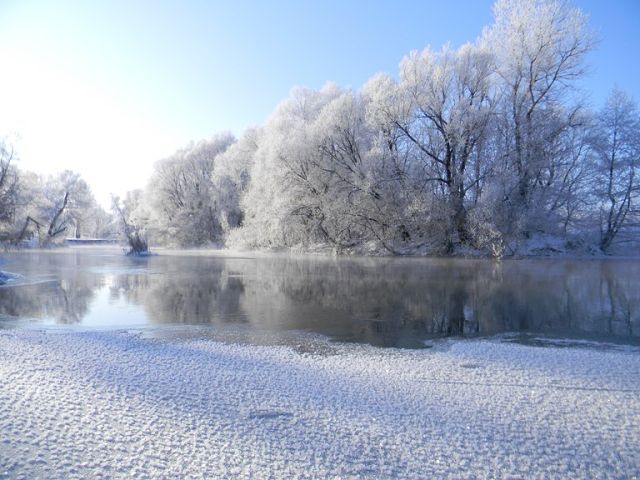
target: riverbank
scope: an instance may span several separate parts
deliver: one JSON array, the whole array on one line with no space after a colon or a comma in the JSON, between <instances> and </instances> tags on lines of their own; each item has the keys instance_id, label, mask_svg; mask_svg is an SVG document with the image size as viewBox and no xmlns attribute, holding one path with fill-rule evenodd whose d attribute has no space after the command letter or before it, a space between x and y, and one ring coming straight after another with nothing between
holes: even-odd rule
<instances>
[{"instance_id":1,"label":"riverbank","mask_svg":"<svg viewBox=\"0 0 640 480\"><path fill-rule=\"evenodd\" d=\"M324 243L294 246L289 248L266 248L258 249L218 246L178 249L156 246L152 248L156 252L168 251L173 253L190 252L214 252L220 255L260 255L283 254L302 256L378 257L434 258L513 259L533 259L538 258L579 259L632 258L640 258L640 241L630 242L615 245L604 253L594 240L588 241L580 237L570 238L552 235L536 234L526 238L505 242L502 248L495 250L473 248L469 246L457 245L448 253L424 245L397 247L391 251L377 242L370 242L349 248L340 248Z\"/></svg>"},{"instance_id":2,"label":"riverbank","mask_svg":"<svg viewBox=\"0 0 640 480\"><path fill-rule=\"evenodd\" d=\"M536 234L526 238L504 242L503 248L496 250L479 249L457 244L448 254L440 249L433 249L426 245L411 245L399 246L391 251L378 242L373 241L348 248L338 248L334 245L322 243L273 248L251 248L247 246L212 244L195 247L180 247L151 244L149 252L132 256L150 256L156 254L188 255L245 256L259 257L263 256L282 255L301 257L333 257L354 258L363 257L378 258L382 257L397 258L460 258L483 259L533 259L537 258L574 259L640 258L640 237L634 241L615 244L604 253L593 238L586 240L580 236L568 237L544 234ZM37 251L84 250L107 249L127 254L130 246L107 241L98 244L91 239L82 239L61 245L53 245L45 249L35 248L11 248L5 245L5 251Z\"/></svg>"},{"instance_id":3,"label":"riverbank","mask_svg":"<svg viewBox=\"0 0 640 480\"><path fill-rule=\"evenodd\" d=\"M146 339L134 333L3 330L0 335L0 478L459 478L463 477L628 478L640 475L640 355L636 347L572 348L531 347L489 340L437 342L432 349L416 351L327 343L325 348L265 347L219 343L205 340L173 341Z\"/></svg>"}]
</instances>

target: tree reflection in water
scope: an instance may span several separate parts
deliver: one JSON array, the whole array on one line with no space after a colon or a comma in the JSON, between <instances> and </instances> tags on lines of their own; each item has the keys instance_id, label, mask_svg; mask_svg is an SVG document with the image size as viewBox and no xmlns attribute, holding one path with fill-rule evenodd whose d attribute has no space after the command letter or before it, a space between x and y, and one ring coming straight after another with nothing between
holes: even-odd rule
<instances>
[{"instance_id":1,"label":"tree reflection in water","mask_svg":"<svg viewBox=\"0 0 640 480\"><path fill-rule=\"evenodd\" d=\"M165 255L135 261L118 255L100 256L85 252L65 255L42 252L37 254L11 254L10 261L26 279L47 277L51 281L25 286L0 289L0 314L23 318L43 318L62 323L89 323L97 300L96 291L108 289L109 304L120 302L141 307L144 313L137 323L210 325L241 324L248 328L275 331L304 330L326 335L339 340L361 342L384 346L422 347L425 339L434 337L488 335L506 332L527 332L566 335L594 335L637 340L640 323L640 279L636 273L640 262L580 260L528 260L496 262L488 260L359 258L346 259L279 256L252 258Z\"/></svg>"}]
</instances>

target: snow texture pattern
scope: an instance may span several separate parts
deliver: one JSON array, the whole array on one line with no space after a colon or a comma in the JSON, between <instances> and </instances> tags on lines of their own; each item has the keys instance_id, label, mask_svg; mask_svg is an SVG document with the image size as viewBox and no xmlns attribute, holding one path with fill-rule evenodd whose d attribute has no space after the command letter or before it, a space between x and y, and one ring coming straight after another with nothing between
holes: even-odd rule
<instances>
[{"instance_id":1,"label":"snow texture pattern","mask_svg":"<svg viewBox=\"0 0 640 480\"><path fill-rule=\"evenodd\" d=\"M541 348L484 340L443 342L428 350L412 351L339 344L317 353L281 346L254 346L227 344L206 340L171 341L143 338L132 332L65 332L26 330L0 331L0 478L32 479L117 478L235 478L258 479L299 478L634 478L640 475L640 356L634 346L612 350L588 348Z\"/></svg>"}]
</instances>

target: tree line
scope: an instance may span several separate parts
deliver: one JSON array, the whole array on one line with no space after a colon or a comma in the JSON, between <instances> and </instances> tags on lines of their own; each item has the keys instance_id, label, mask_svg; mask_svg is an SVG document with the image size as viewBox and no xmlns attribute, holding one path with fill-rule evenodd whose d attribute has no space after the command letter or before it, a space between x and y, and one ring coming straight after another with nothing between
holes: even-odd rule
<instances>
[{"instance_id":1,"label":"tree line","mask_svg":"<svg viewBox=\"0 0 640 480\"><path fill-rule=\"evenodd\" d=\"M113 200L117 221L128 238L180 246L222 245L252 248L314 248L327 245L340 252L369 252L447 254L474 251L496 256L518 253L518 246L546 235L569 244L609 251L614 243L638 238L639 221L637 168L640 149L640 115L634 99L616 88L599 111L588 108L577 85L586 72L585 56L597 46L585 13L561 0L498 0L494 6L494 21L476 41L461 46L412 52L401 61L398 75L376 74L359 91L328 84L319 90L296 88L275 110L265 124L247 131L238 139L227 133L189 145L155 164L148 187ZM11 177L0 181L0 188L11 198Z\"/></svg>"},{"instance_id":2,"label":"tree line","mask_svg":"<svg viewBox=\"0 0 640 480\"><path fill-rule=\"evenodd\" d=\"M79 174L67 170L55 175L40 175L18 169L16 165L16 155L10 142L6 140L0 142L0 241L6 244L19 244L26 241L35 240L38 245L46 247L66 237L89 237L98 238L114 236L117 231L111 213L99 206L88 185Z\"/></svg>"}]
</instances>

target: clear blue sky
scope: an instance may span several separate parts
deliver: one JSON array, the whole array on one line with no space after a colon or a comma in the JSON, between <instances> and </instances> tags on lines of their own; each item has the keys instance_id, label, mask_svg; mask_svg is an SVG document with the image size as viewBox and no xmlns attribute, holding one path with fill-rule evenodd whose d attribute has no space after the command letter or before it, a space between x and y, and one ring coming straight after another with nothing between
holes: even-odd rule
<instances>
[{"instance_id":1,"label":"clear blue sky","mask_svg":"<svg viewBox=\"0 0 640 480\"><path fill-rule=\"evenodd\" d=\"M327 81L357 88L378 71L396 74L398 63L407 52L430 45L437 48L449 41L455 46L475 39L492 20L492 0L391 2L373 1L186 2L142 1L56 1L0 0L0 56L3 60L3 72L0 76L0 133L17 133L22 167L51 173L69 167L85 175L104 204L110 193L143 186L154 162L187 142L227 129L239 135L246 127L263 123L275 106L297 85L319 88ZM583 82L595 105L599 105L615 83L640 100L640 67L637 50L640 45L640 0L576 0L572 3L591 15L592 27L599 32L601 43L589 60L593 73Z\"/></svg>"}]
</instances>

